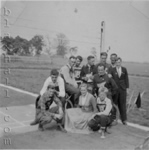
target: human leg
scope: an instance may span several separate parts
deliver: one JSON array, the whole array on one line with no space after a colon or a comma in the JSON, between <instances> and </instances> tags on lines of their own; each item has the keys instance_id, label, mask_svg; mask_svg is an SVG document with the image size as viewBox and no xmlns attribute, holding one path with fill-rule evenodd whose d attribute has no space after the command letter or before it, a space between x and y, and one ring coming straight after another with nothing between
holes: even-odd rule
<instances>
[{"instance_id":1,"label":"human leg","mask_svg":"<svg viewBox=\"0 0 149 150\"><path fill-rule=\"evenodd\" d=\"M30 125L34 125L38 124L38 119L37 118L40 110L39 109L38 103L41 96L40 95L36 98L35 105L35 120L30 123Z\"/></svg>"},{"instance_id":2,"label":"human leg","mask_svg":"<svg viewBox=\"0 0 149 150\"><path fill-rule=\"evenodd\" d=\"M74 95L74 99L73 103L76 104L78 103L78 99L80 95L80 90L77 88L76 88L73 86L69 84L66 84L65 88L67 93L71 95Z\"/></svg>"}]
</instances>

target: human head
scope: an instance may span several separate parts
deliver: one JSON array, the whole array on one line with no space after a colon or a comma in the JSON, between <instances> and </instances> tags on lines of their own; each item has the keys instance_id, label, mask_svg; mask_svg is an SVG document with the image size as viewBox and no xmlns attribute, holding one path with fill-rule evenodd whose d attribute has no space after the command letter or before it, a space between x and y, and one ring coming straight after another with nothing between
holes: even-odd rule
<instances>
[{"instance_id":1,"label":"human head","mask_svg":"<svg viewBox=\"0 0 149 150\"><path fill-rule=\"evenodd\" d=\"M82 56L77 56L76 59L76 66L79 66L83 60Z\"/></svg>"},{"instance_id":2,"label":"human head","mask_svg":"<svg viewBox=\"0 0 149 150\"><path fill-rule=\"evenodd\" d=\"M85 96L86 95L88 91L87 90L87 84L83 83L80 85L80 89L81 95Z\"/></svg>"},{"instance_id":3,"label":"human head","mask_svg":"<svg viewBox=\"0 0 149 150\"><path fill-rule=\"evenodd\" d=\"M76 62L76 57L74 56L70 56L69 60L69 64L72 68L75 64Z\"/></svg>"},{"instance_id":4,"label":"human head","mask_svg":"<svg viewBox=\"0 0 149 150\"><path fill-rule=\"evenodd\" d=\"M52 69L51 72L51 80L55 83L57 80L57 76L58 78L59 73L57 69Z\"/></svg>"},{"instance_id":5,"label":"human head","mask_svg":"<svg viewBox=\"0 0 149 150\"><path fill-rule=\"evenodd\" d=\"M112 53L110 56L111 64L115 65L114 64L116 63L117 55L116 53Z\"/></svg>"},{"instance_id":6,"label":"human head","mask_svg":"<svg viewBox=\"0 0 149 150\"><path fill-rule=\"evenodd\" d=\"M107 59L108 54L106 52L102 52L100 55L100 62L105 64Z\"/></svg>"},{"instance_id":7,"label":"human head","mask_svg":"<svg viewBox=\"0 0 149 150\"><path fill-rule=\"evenodd\" d=\"M119 67L117 68L121 67L122 61L122 60L119 56L116 60L116 67Z\"/></svg>"},{"instance_id":8,"label":"human head","mask_svg":"<svg viewBox=\"0 0 149 150\"><path fill-rule=\"evenodd\" d=\"M91 56L91 55L87 57L88 64L91 66L94 65L95 60L94 56Z\"/></svg>"},{"instance_id":9,"label":"human head","mask_svg":"<svg viewBox=\"0 0 149 150\"><path fill-rule=\"evenodd\" d=\"M52 97L54 93L55 89L54 91L55 88L54 85L51 84L47 87L48 97Z\"/></svg>"},{"instance_id":10,"label":"human head","mask_svg":"<svg viewBox=\"0 0 149 150\"><path fill-rule=\"evenodd\" d=\"M105 65L103 63L99 63L101 64L98 64L97 71L98 69L98 73L100 76L105 74Z\"/></svg>"},{"instance_id":11,"label":"human head","mask_svg":"<svg viewBox=\"0 0 149 150\"><path fill-rule=\"evenodd\" d=\"M101 87L100 89L99 87L98 94L99 96L101 101L102 101L107 97L108 89L105 87Z\"/></svg>"}]
</instances>

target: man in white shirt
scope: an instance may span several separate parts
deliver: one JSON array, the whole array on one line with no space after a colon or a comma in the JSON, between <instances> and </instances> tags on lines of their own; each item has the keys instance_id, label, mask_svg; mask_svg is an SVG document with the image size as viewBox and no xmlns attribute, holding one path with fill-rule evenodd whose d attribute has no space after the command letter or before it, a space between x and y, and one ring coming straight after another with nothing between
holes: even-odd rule
<instances>
[{"instance_id":1,"label":"man in white shirt","mask_svg":"<svg viewBox=\"0 0 149 150\"><path fill-rule=\"evenodd\" d=\"M32 121L30 125L36 125L37 123L37 116L38 102L41 96L43 96L43 94L46 95L47 89L49 85L52 85L54 87L53 91L54 89L54 93L61 101L64 108L65 100L65 86L63 78L60 76L58 71L56 70L58 69L52 69L51 71L51 75L48 77L44 83L43 87L40 92L40 95L37 97L35 107L36 105L36 111L35 120L33 122ZM48 96L48 93L47 94Z\"/></svg>"},{"instance_id":2,"label":"man in white shirt","mask_svg":"<svg viewBox=\"0 0 149 150\"><path fill-rule=\"evenodd\" d=\"M76 58L73 56L72 55L69 59L69 60L68 64L62 67L60 73L61 71L61 74L65 82L65 89L67 93L74 96L74 98L73 96L74 100L73 103L76 104L78 103L78 99L80 94L80 90L78 89L78 85L75 79L74 69L73 68L76 62Z\"/></svg>"}]
</instances>

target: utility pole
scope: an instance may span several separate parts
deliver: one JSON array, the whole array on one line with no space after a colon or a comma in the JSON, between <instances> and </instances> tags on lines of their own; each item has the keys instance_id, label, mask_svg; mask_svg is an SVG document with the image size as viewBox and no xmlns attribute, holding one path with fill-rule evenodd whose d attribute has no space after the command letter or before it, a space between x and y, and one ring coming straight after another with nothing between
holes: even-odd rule
<instances>
[{"instance_id":1,"label":"utility pole","mask_svg":"<svg viewBox=\"0 0 149 150\"><path fill-rule=\"evenodd\" d=\"M101 34L100 47L100 53L105 51L104 47L105 41L105 22L103 20L101 23Z\"/></svg>"}]
</instances>

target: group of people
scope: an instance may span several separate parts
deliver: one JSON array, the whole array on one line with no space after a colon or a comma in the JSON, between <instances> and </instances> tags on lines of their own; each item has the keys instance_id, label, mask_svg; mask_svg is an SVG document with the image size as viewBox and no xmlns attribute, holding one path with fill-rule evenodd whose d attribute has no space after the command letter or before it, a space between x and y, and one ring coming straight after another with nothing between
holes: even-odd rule
<instances>
[{"instance_id":1,"label":"group of people","mask_svg":"<svg viewBox=\"0 0 149 150\"><path fill-rule=\"evenodd\" d=\"M126 99L127 93L129 86L129 82L127 70L125 67L122 67L122 59L114 53L110 55L111 64L107 64L107 58L108 56L106 52L102 52L100 55L100 62L95 65L95 60L94 56L87 56L87 65L81 66L83 59L80 55L76 57L72 56L70 57L68 63L59 70L52 68L50 76L46 80L41 90L39 95L36 100L36 111L35 120L30 124L33 125L39 124L39 130L44 130L52 127L57 125L64 131L75 133L90 133L96 131L101 132L101 137L104 138L104 134L108 126L112 124L115 120L114 116L116 112L112 110L114 105L119 108L120 116L121 120L124 125L127 125L126 104ZM66 99L66 94L71 95L71 100L73 104L73 108L65 109ZM56 106L52 106L54 101Z\"/></svg>"}]
</instances>

